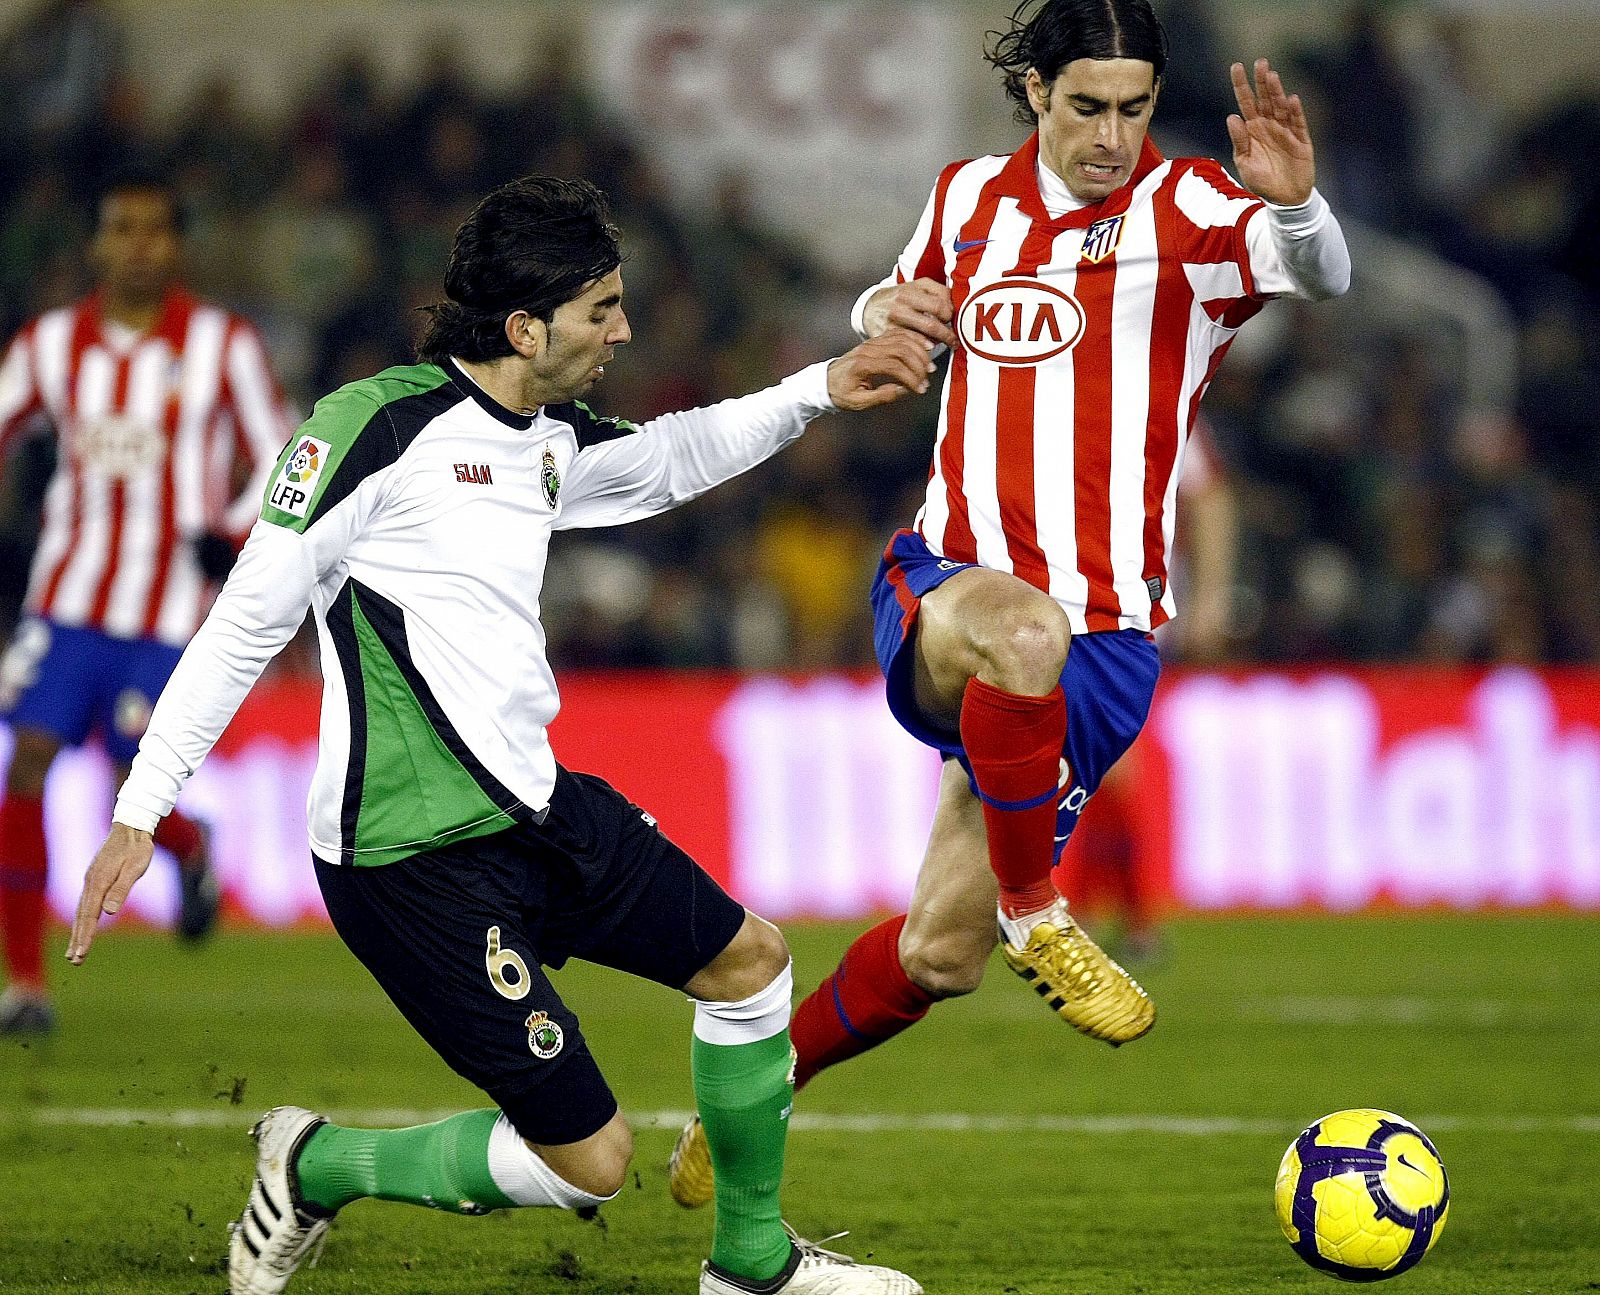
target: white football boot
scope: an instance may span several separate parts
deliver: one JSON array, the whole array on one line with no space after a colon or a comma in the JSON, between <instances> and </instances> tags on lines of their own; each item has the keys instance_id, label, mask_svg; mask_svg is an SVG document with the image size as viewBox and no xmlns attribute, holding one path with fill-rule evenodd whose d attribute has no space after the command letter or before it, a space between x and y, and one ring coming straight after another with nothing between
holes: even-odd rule
<instances>
[{"instance_id":1,"label":"white football boot","mask_svg":"<svg viewBox=\"0 0 1600 1295\"><path fill-rule=\"evenodd\" d=\"M800 1238L786 1222L784 1227L795 1247L785 1271L766 1282L750 1282L712 1267L708 1261L702 1265L699 1295L923 1295L923 1287L908 1275L889 1268L856 1262L848 1256L824 1249L822 1245Z\"/></svg>"},{"instance_id":2,"label":"white football boot","mask_svg":"<svg viewBox=\"0 0 1600 1295\"><path fill-rule=\"evenodd\" d=\"M309 1259L314 1267L332 1218L311 1213L300 1197L293 1164L300 1147L326 1120L313 1112L295 1106L281 1106L268 1111L250 1131L258 1146L256 1173L244 1213L237 1222L230 1224L229 1295L281 1295L295 1271Z\"/></svg>"}]
</instances>

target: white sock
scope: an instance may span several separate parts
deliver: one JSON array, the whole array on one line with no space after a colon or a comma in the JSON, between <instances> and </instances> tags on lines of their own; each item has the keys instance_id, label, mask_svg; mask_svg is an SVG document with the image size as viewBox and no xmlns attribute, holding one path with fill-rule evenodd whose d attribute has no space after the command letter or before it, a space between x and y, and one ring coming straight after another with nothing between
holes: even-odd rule
<instances>
[{"instance_id":1,"label":"white sock","mask_svg":"<svg viewBox=\"0 0 1600 1295\"><path fill-rule=\"evenodd\" d=\"M492 1129L488 1149L488 1167L495 1184L510 1199L522 1206L551 1206L567 1210L602 1204L615 1196L595 1196L565 1181L537 1155L502 1112Z\"/></svg>"},{"instance_id":2,"label":"white sock","mask_svg":"<svg viewBox=\"0 0 1600 1295\"><path fill-rule=\"evenodd\" d=\"M998 920L1005 941L1018 950L1024 947L1035 926L1046 920L1059 927L1068 914L1066 899L1058 897L1052 904L1045 908L1015 917L1008 916L1003 909L998 909Z\"/></svg>"},{"instance_id":3,"label":"white sock","mask_svg":"<svg viewBox=\"0 0 1600 1295\"><path fill-rule=\"evenodd\" d=\"M704 1042L720 1046L733 1046L762 1041L780 1033L789 1025L792 1009L793 984L792 960L765 988L742 1000L726 1002L695 1001L694 1035Z\"/></svg>"}]
</instances>

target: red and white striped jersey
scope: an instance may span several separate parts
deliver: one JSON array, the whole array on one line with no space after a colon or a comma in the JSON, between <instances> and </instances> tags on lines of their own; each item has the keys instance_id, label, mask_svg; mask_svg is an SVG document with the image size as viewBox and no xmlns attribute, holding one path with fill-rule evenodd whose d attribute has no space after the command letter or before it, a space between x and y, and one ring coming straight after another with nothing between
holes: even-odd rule
<instances>
[{"instance_id":1,"label":"red and white striped jersey","mask_svg":"<svg viewBox=\"0 0 1600 1295\"><path fill-rule=\"evenodd\" d=\"M31 425L48 424L58 439L58 462L44 500L42 525L26 595L26 611L69 625L95 628L118 637L148 637L179 646L188 641L205 614L210 592L190 543L207 530L242 539L254 521L276 456L295 426L254 327L238 316L173 289L150 331L137 335L104 321L97 297L40 316L17 334L0 365L0 454Z\"/></svg>"},{"instance_id":2,"label":"red and white striped jersey","mask_svg":"<svg viewBox=\"0 0 1600 1295\"><path fill-rule=\"evenodd\" d=\"M1150 630L1176 613L1168 580L1177 487L1186 443L1200 400L1237 330L1278 286L1279 272L1264 286L1251 258L1271 257L1271 240L1245 228L1264 204L1210 159L1165 159L1148 139L1130 182L1100 202L1051 218L1039 191L1036 135L1018 153L954 163L943 171L891 282L930 277L951 287L959 343L951 354L927 494L915 526L936 554L1014 574L1053 596L1066 609L1074 633L1125 628Z\"/></svg>"}]
</instances>

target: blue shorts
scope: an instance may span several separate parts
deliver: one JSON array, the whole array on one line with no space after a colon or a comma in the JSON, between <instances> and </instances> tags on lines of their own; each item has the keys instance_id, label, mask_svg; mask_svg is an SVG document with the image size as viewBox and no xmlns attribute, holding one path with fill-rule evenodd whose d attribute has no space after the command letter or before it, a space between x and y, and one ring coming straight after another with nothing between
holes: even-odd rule
<instances>
[{"instance_id":1,"label":"blue shorts","mask_svg":"<svg viewBox=\"0 0 1600 1295\"><path fill-rule=\"evenodd\" d=\"M13 728L30 728L45 731L67 746L80 746L98 729L113 760L119 764L131 763L156 701L181 656L182 649L152 639L115 637L93 628L63 626L39 617L21 621L0 664L0 708Z\"/></svg>"},{"instance_id":2,"label":"blue shorts","mask_svg":"<svg viewBox=\"0 0 1600 1295\"><path fill-rule=\"evenodd\" d=\"M1137 629L1074 635L1061 677L1067 718L1055 844L1056 858L1060 856L1085 804L1111 768L1135 741L1147 717L1160 668L1159 654L1151 635ZM875 651L886 680L888 705L899 723L918 740L961 762L971 776L959 735L932 723L918 708L914 699L912 633L922 597L968 565L934 556L920 535L904 529L896 533L885 552L871 592L875 626Z\"/></svg>"}]
</instances>

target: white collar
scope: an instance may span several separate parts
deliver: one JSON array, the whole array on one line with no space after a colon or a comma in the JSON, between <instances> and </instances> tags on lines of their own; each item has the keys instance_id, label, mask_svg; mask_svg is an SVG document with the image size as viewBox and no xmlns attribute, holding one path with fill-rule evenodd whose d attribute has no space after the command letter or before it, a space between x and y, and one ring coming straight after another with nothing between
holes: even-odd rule
<instances>
[{"instance_id":1,"label":"white collar","mask_svg":"<svg viewBox=\"0 0 1600 1295\"><path fill-rule=\"evenodd\" d=\"M1072 194L1066 182L1043 162L1042 156L1036 163L1037 180L1041 197L1046 210L1052 218L1058 218L1065 214L1092 205L1089 201L1081 199Z\"/></svg>"}]
</instances>

